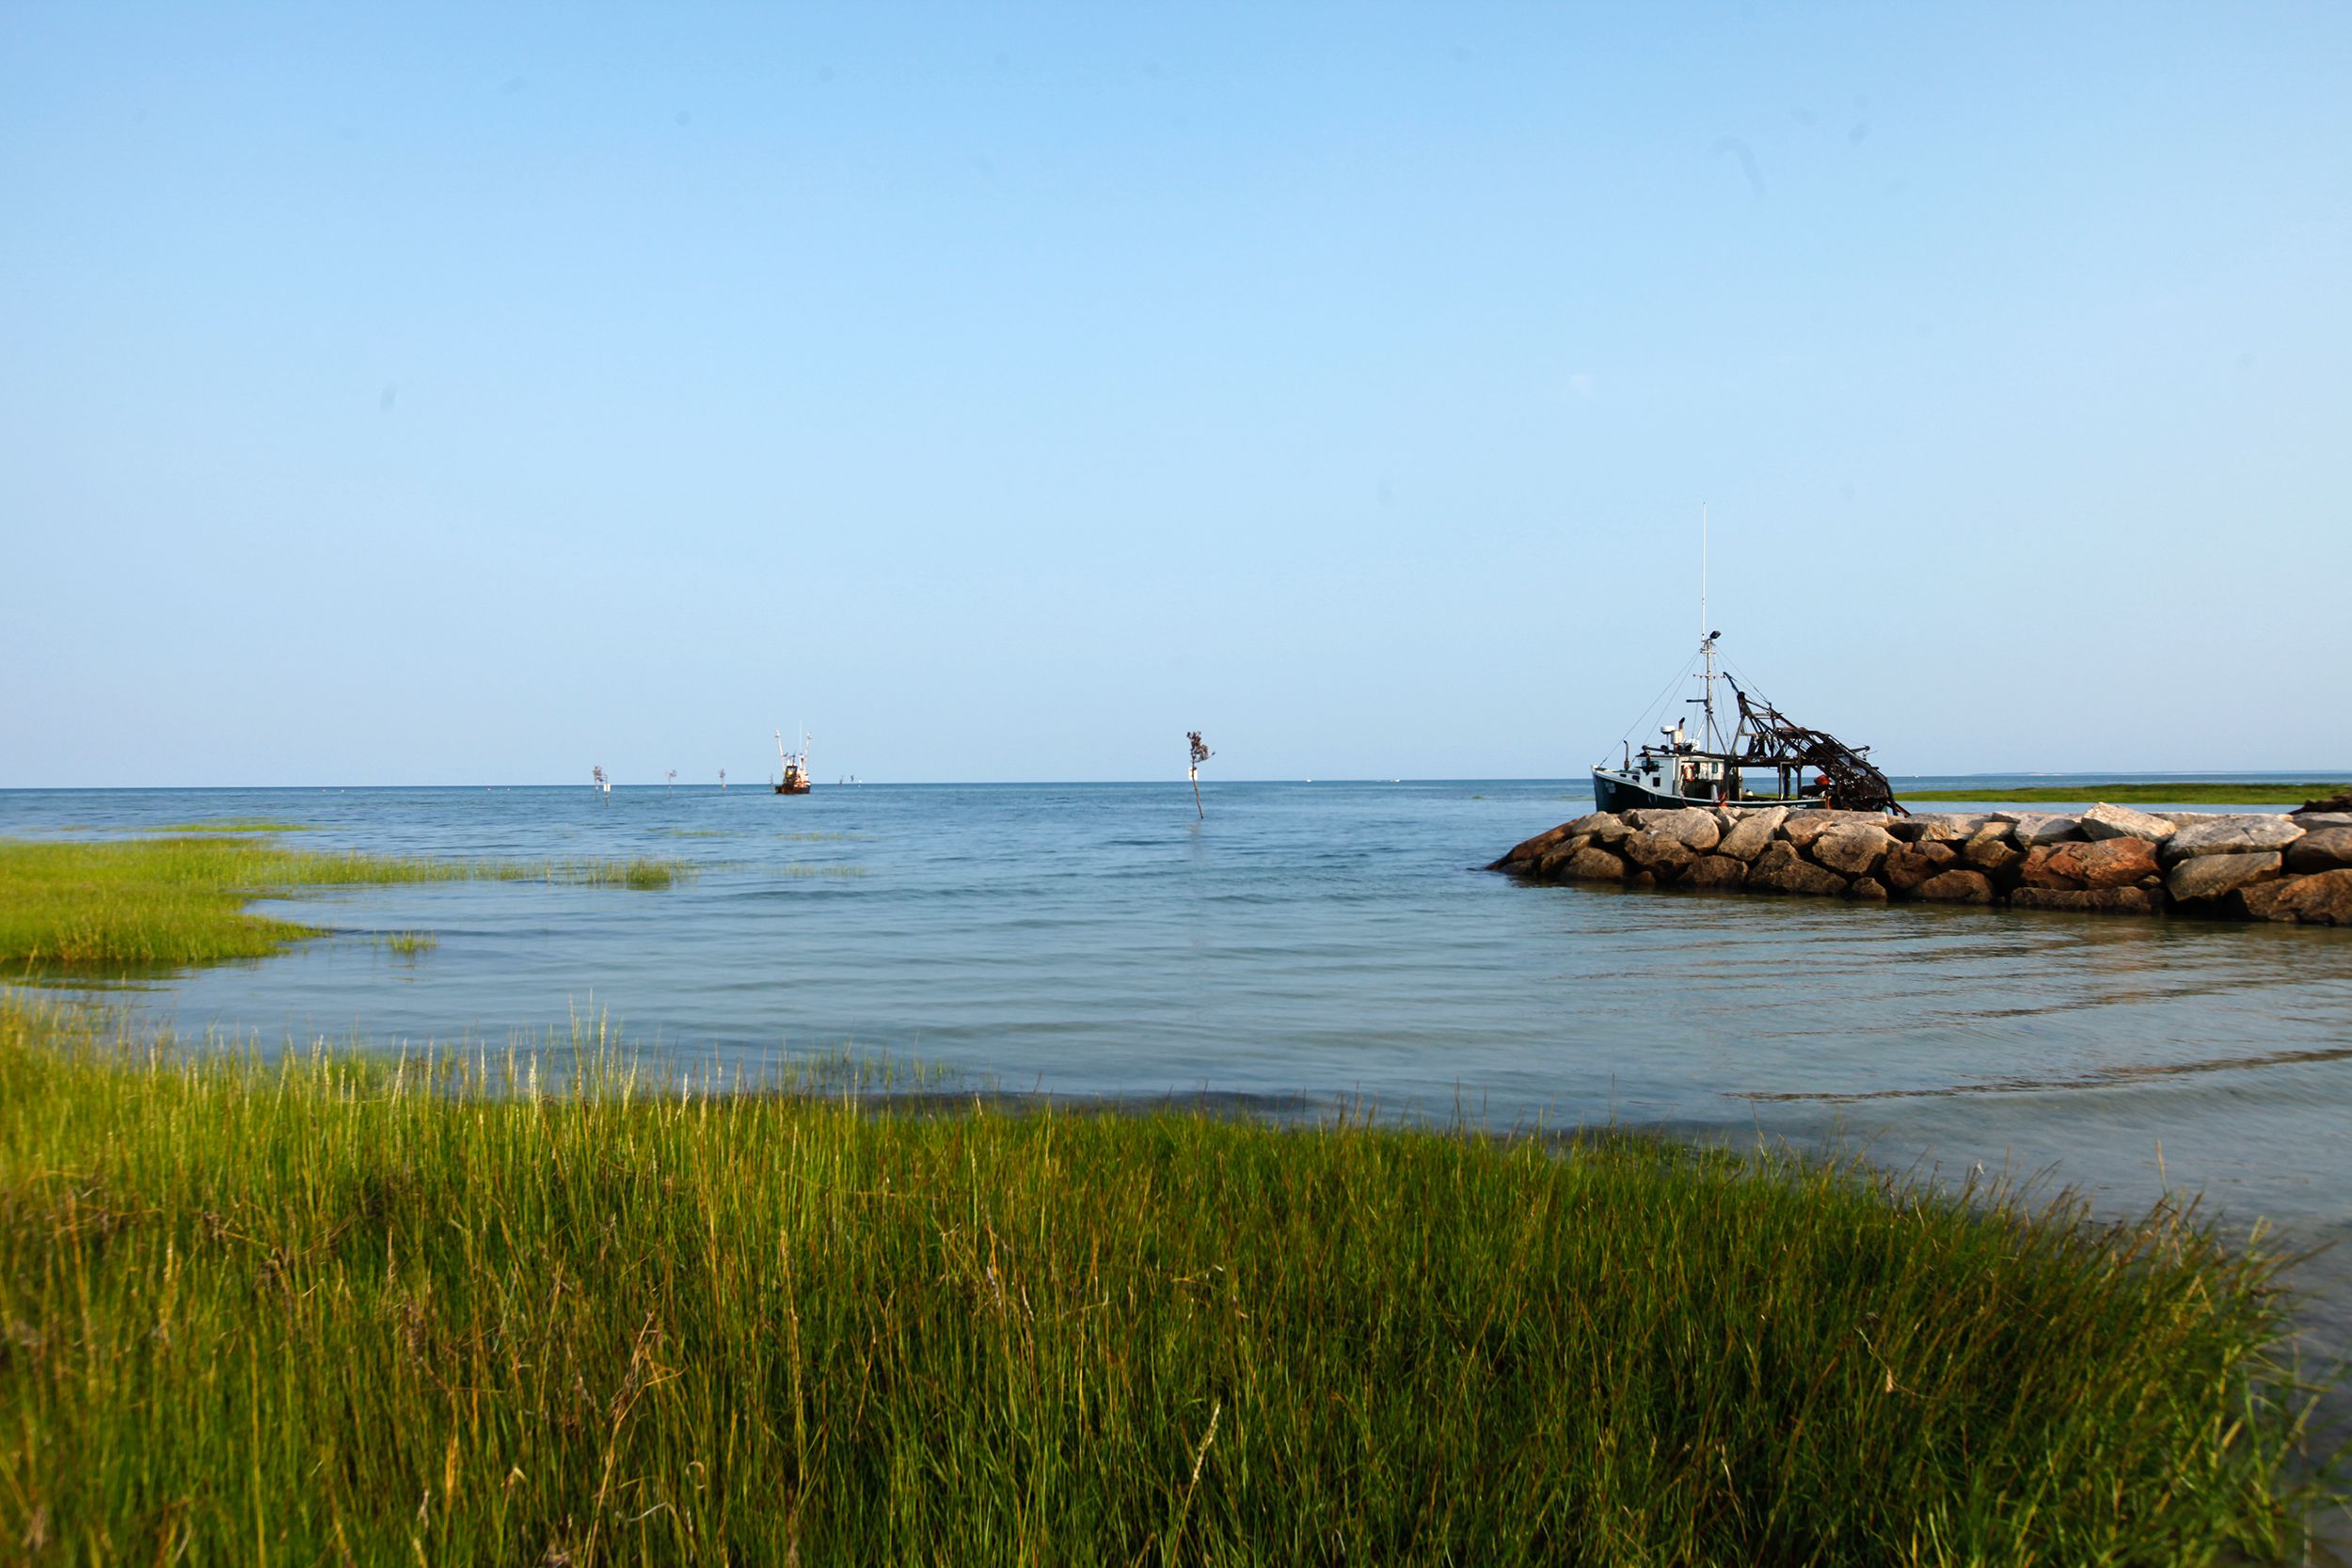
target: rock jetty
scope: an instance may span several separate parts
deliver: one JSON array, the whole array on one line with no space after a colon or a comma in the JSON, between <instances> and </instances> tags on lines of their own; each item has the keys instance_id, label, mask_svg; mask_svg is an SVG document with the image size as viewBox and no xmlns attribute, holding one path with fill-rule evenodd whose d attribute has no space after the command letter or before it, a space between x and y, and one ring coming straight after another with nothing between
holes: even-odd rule
<instances>
[{"instance_id":1,"label":"rock jetty","mask_svg":"<svg viewBox=\"0 0 2352 1568\"><path fill-rule=\"evenodd\" d=\"M2169 913L2352 927L2352 811L2281 814L2153 814L2102 803L2077 816L2026 812L1889 817L1871 813L1741 807L1645 809L1583 816L1519 844L1489 867L1534 883L1587 882L1830 896L1874 902L1927 902L2148 915Z\"/></svg>"}]
</instances>

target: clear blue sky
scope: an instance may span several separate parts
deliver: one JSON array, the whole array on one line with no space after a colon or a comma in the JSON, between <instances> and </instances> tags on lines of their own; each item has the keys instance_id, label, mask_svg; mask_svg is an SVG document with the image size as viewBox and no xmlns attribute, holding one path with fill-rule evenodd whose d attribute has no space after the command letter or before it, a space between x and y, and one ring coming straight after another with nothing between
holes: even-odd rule
<instances>
[{"instance_id":1,"label":"clear blue sky","mask_svg":"<svg viewBox=\"0 0 2352 1568\"><path fill-rule=\"evenodd\" d=\"M777 725L815 730L819 779L1106 779L1181 774L1186 728L1207 731L1224 777L1571 775L1601 756L1692 650L1700 503L1714 518L1712 616L1735 662L1794 716L1873 745L1892 770L2320 768L2352 762L2352 6L1559 7L14 6L0 31L0 784L573 783L600 762L625 782L764 777Z\"/></svg>"}]
</instances>

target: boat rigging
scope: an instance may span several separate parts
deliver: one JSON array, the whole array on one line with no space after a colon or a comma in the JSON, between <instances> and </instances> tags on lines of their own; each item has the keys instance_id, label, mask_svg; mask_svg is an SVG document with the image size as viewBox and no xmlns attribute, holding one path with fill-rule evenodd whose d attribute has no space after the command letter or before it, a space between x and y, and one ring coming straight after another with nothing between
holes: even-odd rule
<instances>
[{"instance_id":1,"label":"boat rigging","mask_svg":"<svg viewBox=\"0 0 2352 1568\"><path fill-rule=\"evenodd\" d=\"M1868 747L1851 747L1826 732L1794 723L1759 694L1753 695L1718 666L1719 631L1707 628L1707 524L1702 509L1700 696L1687 702L1701 708L1699 734L1693 738L1682 718L1661 729L1661 739L1634 752L1628 744L1618 766L1597 765L1592 770L1596 809L1612 813L1642 807L1742 804L1884 812L1906 816L1884 774L1868 760ZM1730 687L1738 717L1727 736L1721 731L1716 682ZM1772 774L1770 785L1751 786L1749 771Z\"/></svg>"}]
</instances>

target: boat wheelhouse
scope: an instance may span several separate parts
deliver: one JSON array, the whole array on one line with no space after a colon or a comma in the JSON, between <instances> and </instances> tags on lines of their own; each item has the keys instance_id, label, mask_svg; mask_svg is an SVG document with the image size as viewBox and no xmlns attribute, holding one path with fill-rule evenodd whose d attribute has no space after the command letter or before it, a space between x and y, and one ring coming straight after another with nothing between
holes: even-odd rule
<instances>
[{"instance_id":1,"label":"boat wheelhouse","mask_svg":"<svg viewBox=\"0 0 2352 1568\"><path fill-rule=\"evenodd\" d=\"M812 737L803 733L802 749L796 752L787 752L779 730L775 736L783 776L773 785L774 793L780 795L805 795L811 792L812 781L808 768L809 750Z\"/></svg>"}]
</instances>

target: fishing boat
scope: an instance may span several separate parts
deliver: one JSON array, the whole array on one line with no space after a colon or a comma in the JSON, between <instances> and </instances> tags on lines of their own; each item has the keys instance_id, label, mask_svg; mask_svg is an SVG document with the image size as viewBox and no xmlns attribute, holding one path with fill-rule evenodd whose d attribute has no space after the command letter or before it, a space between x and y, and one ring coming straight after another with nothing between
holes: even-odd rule
<instances>
[{"instance_id":1,"label":"fishing boat","mask_svg":"<svg viewBox=\"0 0 2352 1568\"><path fill-rule=\"evenodd\" d=\"M1613 813L1638 808L1737 805L1871 811L1906 815L1884 774L1868 761L1868 747L1850 747L1826 732L1797 724L1718 667L1720 631L1707 629L1706 525L1703 511L1700 610L1702 638L1695 662L1702 693L1685 704L1699 709L1696 734L1684 717L1660 728L1660 739L1634 750L1626 739L1621 759L1591 768L1596 810ZM1718 681L1730 689L1736 718L1725 727L1715 692Z\"/></svg>"},{"instance_id":2,"label":"fishing boat","mask_svg":"<svg viewBox=\"0 0 2352 1568\"><path fill-rule=\"evenodd\" d=\"M787 752L779 730L775 735L782 775L773 784L774 793L781 795L805 795L811 792L812 783L808 768L809 748L812 737L804 732L802 748L796 752Z\"/></svg>"}]
</instances>

